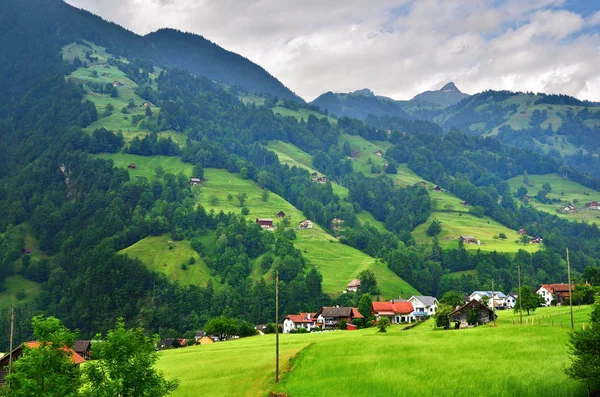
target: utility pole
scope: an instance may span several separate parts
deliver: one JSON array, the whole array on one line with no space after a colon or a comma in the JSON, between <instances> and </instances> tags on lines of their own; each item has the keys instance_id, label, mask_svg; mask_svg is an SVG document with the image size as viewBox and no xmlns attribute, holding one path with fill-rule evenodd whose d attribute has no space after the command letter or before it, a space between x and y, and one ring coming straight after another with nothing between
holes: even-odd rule
<instances>
[{"instance_id":1,"label":"utility pole","mask_svg":"<svg viewBox=\"0 0 600 397\"><path fill-rule=\"evenodd\" d=\"M519 289L517 298L519 299L519 303L520 321L520 325L522 325L522 297L521 284L521 280L520 263L518 263L518 283Z\"/></svg>"},{"instance_id":2,"label":"utility pole","mask_svg":"<svg viewBox=\"0 0 600 397\"><path fill-rule=\"evenodd\" d=\"M569 250L567 247L566 252L566 254L568 270L568 274L569 294L570 313L571 327L573 331L574 329L573 308L572 305L572 293L571 278L570 263L569 254Z\"/></svg>"},{"instance_id":3,"label":"utility pole","mask_svg":"<svg viewBox=\"0 0 600 397\"><path fill-rule=\"evenodd\" d=\"M491 283L492 287L492 318L494 323L494 327L496 325L494 309L494 281L493 278Z\"/></svg>"},{"instance_id":4,"label":"utility pole","mask_svg":"<svg viewBox=\"0 0 600 397\"><path fill-rule=\"evenodd\" d=\"M278 286L279 280L278 270L276 273L276 313L275 317L276 321L276 379L275 379L277 384L279 380L279 323L278 319L279 305L279 290Z\"/></svg>"},{"instance_id":5,"label":"utility pole","mask_svg":"<svg viewBox=\"0 0 600 397\"><path fill-rule=\"evenodd\" d=\"M12 357L13 347L14 325L14 304L15 303L11 302L11 324L10 328L9 355L9 366L8 374L9 376L12 372ZM8 384L8 388L10 391L10 379L9 377Z\"/></svg>"}]
</instances>

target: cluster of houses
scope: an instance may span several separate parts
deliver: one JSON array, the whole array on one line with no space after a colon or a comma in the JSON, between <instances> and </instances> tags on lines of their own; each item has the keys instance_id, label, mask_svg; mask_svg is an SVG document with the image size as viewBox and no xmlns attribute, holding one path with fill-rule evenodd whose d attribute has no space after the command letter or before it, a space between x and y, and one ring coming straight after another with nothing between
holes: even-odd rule
<instances>
[{"instance_id":1,"label":"cluster of houses","mask_svg":"<svg viewBox=\"0 0 600 397\"><path fill-rule=\"evenodd\" d=\"M465 297L465 300L470 301L475 300L481 302L486 300L489 308L493 306L495 310L514 309L517 301L517 294L513 293L504 294L504 293L497 291L475 291L470 295ZM569 284L561 283L559 284L541 284L535 291L535 293L541 296L543 300L542 306L549 306L553 304L560 305L567 303L570 295L570 292L576 288L573 284L569 290Z\"/></svg>"},{"instance_id":2,"label":"cluster of houses","mask_svg":"<svg viewBox=\"0 0 600 397\"><path fill-rule=\"evenodd\" d=\"M325 176L319 176L317 172L313 172L311 175L311 179L313 183L318 183L325 184L328 182L328 178Z\"/></svg>"},{"instance_id":3,"label":"cluster of houses","mask_svg":"<svg viewBox=\"0 0 600 397\"><path fill-rule=\"evenodd\" d=\"M274 220L271 218L256 218L255 222L259 225L265 230L275 230L276 228L274 224ZM313 229L313 223L310 219L305 219L298 223L298 229ZM277 218L283 218L287 215L282 211L277 212Z\"/></svg>"},{"instance_id":4,"label":"cluster of houses","mask_svg":"<svg viewBox=\"0 0 600 397\"><path fill-rule=\"evenodd\" d=\"M577 207L571 203L567 204L567 205L557 208L557 212L562 213L568 213L568 214L577 212ZM596 201L595 201L590 202L585 204L585 208L588 210L600 210L600 202Z\"/></svg>"},{"instance_id":5,"label":"cluster of houses","mask_svg":"<svg viewBox=\"0 0 600 397\"><path fill-rule=\"evenodd\" d=\"M592 201L592 202L586 204L586 208L589 210L600 210L600 203L596 201Z\"/></svg>"}]
</instances>

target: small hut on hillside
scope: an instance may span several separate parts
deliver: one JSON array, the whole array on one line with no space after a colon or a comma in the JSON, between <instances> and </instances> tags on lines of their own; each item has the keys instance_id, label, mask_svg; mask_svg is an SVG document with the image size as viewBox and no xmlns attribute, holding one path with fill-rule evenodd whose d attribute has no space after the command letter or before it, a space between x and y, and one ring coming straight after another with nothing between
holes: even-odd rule
<instances>
[{"instance_id":1,"label":"small hut on hillside","mask_svg":"<svg viewBox=\"0 0 600 397\"><path fill-rule=\"evenodd\" d=\"M476 300L472 300L449 314L449 319L450 323L457 323L457 328L465 328L476 325L485 324L496 319L497 317L495 313L488 307Z\"/></svg>"}]
</instances>

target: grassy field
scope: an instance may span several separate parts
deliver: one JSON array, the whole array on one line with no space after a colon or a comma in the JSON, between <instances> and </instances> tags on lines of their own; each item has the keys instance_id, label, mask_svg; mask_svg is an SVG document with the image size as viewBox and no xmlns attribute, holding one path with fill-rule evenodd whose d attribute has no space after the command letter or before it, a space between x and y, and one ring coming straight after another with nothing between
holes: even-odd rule
<instances>
[{"instance_id":1,"label":"grassy field","mask_svg":"<svg viewBox=\"0 0 600 397\"><path fill-rule=\"evenodd\" d=\"M39 292L40 288L40 284L29 280L20 275L13 275L5 278L4 283L5 290L0 293L0 309L10 307L11 302L15 302L15 304L22 304L32 302L35 297ZM17 294L22 290L25 294L22 300L17 299Z\"/></svg>"},{"instance_id":2,"label":"grassy field","mask_svg":"<svg viewBox=\"0 0 600 397\"><path fill-rule=\"evenodd\" d=\"M480 249L483 251L516 252L521 249L531 252L537 251L541 246L532 244L524 245L514 241L519 237L517 232L504 226L496 221L488 217L478 218L467 213L455 212L434 212L430 217L427 222L419 226L412 232L413 238L417 241L431 241L433 238L426 235L427 228L434 218L440 221L442 230L438 236L439 242L442 247L458 247L458 240L459 236L464 235L472 236L481 241L482 245L472 244L464 244L465 249ZM499 233L503 233L507 236L507 240L493 239L493 235L499 235Z\"/></svg>"},{"instance_id":3,"label":"grassy field","mask_svg":"<svg viewBox=\"0 0 600 397\"><path fill-rule=\"evenodd\" d=\"M289 109L281 106L276 106L272 108L273 113L277 115L294 117L299 120L307 121L310 115L312 115L320 119L325 118L332 124L336 124L337 120L309 109L303 108L296 110Z\"/></svg>"},{"instance_id":4,"label":"grassy field","mask_svg":"<svg viewBox=\"0 0 600 397\"><path fill-rule=\"evenodd\" d=\"M483 326L465 330L433 330L431 320L411 330L402 331L403 326L391 326L385 334L378 333L374 328L351 332L343 331L307 334L285 334L280 336L280 361L283 374L279 384L274 383L274 335L267 335L202 346L165 351L157 365L168 377L178 377L181 382L179 389L173 393L174 397L197 396L199 391L208 396L267 396L270 391L286 392L290 397L303 396L446 396L586 396L586 386L571 380L563 373L569 363L566 328L547 326L512 326L512 312L500 312L496 327ZM535 315L552 317L563 308L539 308ZM588 307L577 311L583 318L591 312ZM492 368L499 368L492 375Z\"/></svg>"},{"instance_id":5,"label":"grassy field","mask_svg":"<svg viewBox=\"0 0 600 397\"><path fill-rule=\"evenodd\" d=\"M557 174L548 174L544 175L528 175L529 181L535 185L531 187L523 185L523 176L519 176L512 178L507 181L513 193L522 186L527 189L530 196L535 196L545 182L551 185L552 191L546 196L549 198L557 198L561 200L562 204L542 204L534 198L530 199L530 204L539 210L570 220L600 223L600 211L588 210L584 208L586 203L593 201L600 201L600 193L575 182L563 179ZM556 211L556 208L574 202L576 199L579 203L575 206L582 209L572 214L561 214Z\"/></svg>"},{"instance_id":6,"label":"grassy field","mask_svg":"<svg viewBox=\"0 0 600 397\"><path fill-rule=\"evenodd\" d=\"M169 235L166 234L161 236L150 236L143 239L128 248L119 251L119 254L125 254L138 259L144 263L150 270L162 272L166 274L169 280L173 281L177 281L183 284L191 284L205 286L209 279L211 279L210 271L204 262L196 252L191 247L188 241L172 241ZM189 260L192 256L195 260L195 264L189 264ZM169 249L169 240L172 242L173 249ZM186 269L182 268L181 264L185 264Z\"/></svg>"},{"instance_id":7,"label":"grassy field","mask_svg":"<svg viewBox=\"0 0 600 397\"><path fill-rule=\"evenodd\" d=\"M105 153L96 155L97 157L113 161L115 167L119 168L127 169L129 173L132 179L139 177L150 179L156 178L156 169L161 166L165 172L175 174L182 172L187 176L191 176L193 167L191 164L182 162L180 157L164 156L143 156L120 153ZM136 163L136 169L128 169L127 166L132 163Z\"/></svg>"},{"instance_id":8,"label":"grassy field","mask_svg":"<svg viewBox=\"0 0 600 397\"><path fill-rule=\"evenodd\" d=\"M358 135L341 134L339 138L339 144L341 148L345 142L348 142L352 150L357 149L359 152L358 156L353 160L353 168L355 172L361 172L367 176L371 176L371 166L369 163L369 159L373 165L374 164L381 167L383 173L383 166L385 162L384 158L375 154L376 150L382 150L384 157L386 149L390 146L390 142L370 142Z\"/></svg>"}]
</instances>

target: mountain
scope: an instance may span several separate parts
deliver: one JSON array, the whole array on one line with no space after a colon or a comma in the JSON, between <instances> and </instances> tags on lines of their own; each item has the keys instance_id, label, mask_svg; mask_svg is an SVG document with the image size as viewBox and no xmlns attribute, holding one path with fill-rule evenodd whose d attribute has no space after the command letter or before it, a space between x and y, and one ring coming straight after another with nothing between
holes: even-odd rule
<instances>
[{"instance_id":1,"label":"mountain","mask_svg":"<svg viewBox=\"0 0 600 397\"><path fill-rule=\"evenodd\" d=\"M375 95L371 90L365 88L351 93L338 93L328 92L320 96L311 102L311 105L315 105L324 110L327 110L330 114L334 114L340 117L344 116L365 119L370 115L382 116L387 115L405 118L411 118L411 115L406 111L401 103L390 98Z\"/></svg>"},{"instance_id":2,"label":"mountain","mask_svg":"<svg viewBox=\"0 0 600 397\"><path fill-rule=\"evenodd\" d=\"M468 97L469 95L461 92L456 86L453 82L449 82L440 89L441 90L428 91L421 93L415 96L411 101L420 102L427 102L444 106L448 106L453 105L459 102L463 99Z\"/></svg>"},{"instance_id":3,"label":"mountain","mask_svg":"<svg viewBox=\"0 0 600 397\"><path fill-rule=\"evenodd\" d=\"M131 58L142 58L154 61L158 65L168 65L187 69L191 72L228 85L239 86L253 93L270 95L302 102L303 100L260 66L239 55L226 50L198 35L178 31L171 29L163 29L145 36L140 36L90 13L76 8L60 0L8 0L0 12L0 39L4 44L0 50L0 73L16 74L15 65L10 59L29 59L31 64L37 67L30 67L30 72L17 72L24 79L13 80L9 90L19 92L25 82L34 81L59 64L60 60L56 56L64 45L79 40L86 40L107 48L109 52ZM18 48L11 45L15 42L27 43L24 47Z\"/></svg>"}]
</instances>

